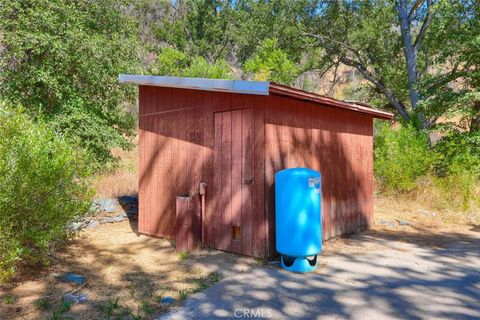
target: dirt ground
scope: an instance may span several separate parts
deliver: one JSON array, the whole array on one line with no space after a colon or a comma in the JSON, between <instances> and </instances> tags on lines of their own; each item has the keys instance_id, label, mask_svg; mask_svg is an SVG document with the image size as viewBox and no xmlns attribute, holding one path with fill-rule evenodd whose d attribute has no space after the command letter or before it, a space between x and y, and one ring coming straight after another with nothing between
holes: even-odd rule
<instances>
[{"instance_id":1,"label":"dirt ground","mask_svg":"<svg viewBox=\"0 0 480 320\"><path fill-rule=\"evenodd\" d=\"M190 293L204 289L219 280L218 275L193 267L190 260L178 255L170 241L139 235L135 231L137 226L132 226L128 220L120 223L105 224L93 229L80 232L78 238L69 245L66 250L52 257L52 266L37 270L25 270L22 274L20 280L0 290L0 319L108 319L112 318L131 319L151 318L177 304ZM70 309L61 302L64 294L73 290L79 286L61 282L58 277L67 271L86 276L87 283L80 291L88 296L88 303L72 305ZM172 306L159 303L161 298L171 296L177 301Z\"/></svg>"},{"instance_id":2,"label":"dirt ground","mask_svg":"<svg viewBox=\"0 0 480 320\"><path fill-rule=\"evenodd\" d=\"M96 228L81 231L76 239L69 244L65 250L52 256L52 266L37 269L23 270L17 282L10 283L7 287L0 289L0 319L152 319L157 315L181 304L183 299L192 293L206 288L220 279L220 275L208 269L203 269L194 262L203 256L211 254L211 251L201 251L187 258L177 254L171 241L149 237L137 234L135 221L125 221L120 223L104 224ZM454 225L444 222L443 214L396 203L390 200L377 199L375 210L375 226L370 230L361 232L362 236L377 236L398 241L418 242L430 246L441 247L444 242L449 240L447 235L480 231L469 225ZM371 246L388 246L388 242L359 244L353 236L328 240L324 246L323 255L348 254L360 254L373 250L382 249ZM58 277L67 272L85 275L88 283L78 291L88 296L88 302L70 306L62 303L62 298L65 293L75 290L78 286L61 282ZM231 255L212 255L212 263L220 265ZM161 299L168 296L174 297L175 303L167 305L159 303ZM254 259L246 259L253 263L262 263Z\"/></svg>"}]
</instances>

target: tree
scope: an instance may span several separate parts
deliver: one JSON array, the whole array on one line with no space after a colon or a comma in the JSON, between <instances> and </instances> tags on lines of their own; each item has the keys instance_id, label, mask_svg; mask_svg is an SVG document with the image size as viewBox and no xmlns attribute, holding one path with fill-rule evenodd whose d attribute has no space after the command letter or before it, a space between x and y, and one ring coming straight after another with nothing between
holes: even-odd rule
<instances>
[{"instance_id":1,"label":"tree","mask_svg":"<svg viewBox=\"0 0 480 320\"><path fill-rule=\"evenodd\" d=\"M135 119L132 113L125 106L135 100L135 90L118 84L118 73L137 72L139 63L137 36L137 27L134 21L122 12L125 2L118 0L87 1L47 0L3 0L0 9L0 22L2 54L0 58L0 93L3 99L10 101L16 105L23 105L29 113L37 117L42 117L51 123L58 131L79 139L80 143L100 162L111 159L111 148L117 146L128 147L129 143L128 137L134 133Z\"/></svg>"},{"instance_id":2,"label":"tree","mask_svg":"<svg viewBox=\"0 0 480 320\"><path fill-rule=\"evenodd\" d=\"M301 34L311 39L304 44L304 48L321 48L323 53L319 60L334 65L340 63L356 69L368 83L373 92L382 96L388 107L395 109L404 121L415 123L416 128L427 128L432 126L438 118L457 106L453 93L448 97L441 93L455 86L453 82L460 80L465 84L463 95L477 91L478 83L469 73L478 74L478 52L470 48L478 48L478 18L479 6L473 1L461 1L453 3L447 0L420 0L412 1L402 0L392 1L388 0L374 1L364 0L362 1L336 1L332 2L318 1L305 3L301 10L298 26ZM442 95L441 106L428 103L434 101L439 102Z\"/></svg>"},{"instance_id":3,"label":"tree","mask_svg":"<svg viewBox=\"0 0 480 320\"><path fill-rule=\"evenodd\" d=\"M209 63L202 57L191 57L181 51L171 48L165 48L161 50L152 69L152 73L160 75L184 77L197 77L204 78L227 79L233 79L233 75L228 65L224 60L220 60L214 63Z\"/></svg>"},{"instance_id":4,"label":"tree","mask_svg":"<svg viewBox=\"0 0 480 320\"><path fill-rule=\"evenodd\" d=\"M277 39L266 39L253 56L253 57L246 61L244 67L245 71L253 74L253 79L263 81L269 80L288 85L294 81L298 75L298 70L296 66L281 49L277 48Z\"/></svg>"},{"instance_id":5,"label":"tree","mask_svg":"<svg viewBox=\"0 0 480 320\"><path fill-rule=\"evenodd\" d=\"M225 58L228 50L232 43L233 25L234 20L233 1L229 0L202 0L198 1L190 0L177 0L172 5L172 9L168 18L155 21L153 24L154 33L159 40L163 41L177 49L190 55L202 57L209 63L215 63L217 60Z\"/></svg>"}]
</instances>

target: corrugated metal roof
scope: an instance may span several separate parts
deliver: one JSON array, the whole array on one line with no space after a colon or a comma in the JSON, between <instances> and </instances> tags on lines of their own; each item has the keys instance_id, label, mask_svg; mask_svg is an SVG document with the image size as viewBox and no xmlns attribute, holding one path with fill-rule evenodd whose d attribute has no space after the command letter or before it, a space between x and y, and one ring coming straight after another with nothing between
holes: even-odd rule
<instances>
[{"instance_id":1,"label":"corrugated metal roof","mask_svg":"<svg viewBox=\"0 0 480 320\"><path fill-rule=\"evenodd\" d=\"M317 103L324 105L361 113L366 114L379 119L390 120L394 117L392 113L375 109L364 104L343 101L290 87L281 85L273 82L234 80L227 80L200 78L174 77L119 74L119 81L122 83L152 86L168 87L199 90L215 91L260 95L267 95L274 94Z\"/></svg>"}]
</instances>

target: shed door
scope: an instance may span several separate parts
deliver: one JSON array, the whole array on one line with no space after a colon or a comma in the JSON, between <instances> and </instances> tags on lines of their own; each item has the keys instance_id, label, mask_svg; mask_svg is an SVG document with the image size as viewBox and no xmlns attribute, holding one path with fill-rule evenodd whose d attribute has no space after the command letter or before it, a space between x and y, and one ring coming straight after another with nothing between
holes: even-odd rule
<instances>
[{"instance_id":1,"label":"shed door","mask_svg":"<svg viewBox=\"0 0 480 320\"><path fill-rule=\"evenodd\" d=\"M253 237L252 233L253 227L252 193L254 181L253 162L254 147L253 134L253 114L252 109L242 109L215 113L214 119L215 131L214 162L214 182L217 193L214 224L215 248L221 250L252 255Z\"/></svg>"}]
</instances>

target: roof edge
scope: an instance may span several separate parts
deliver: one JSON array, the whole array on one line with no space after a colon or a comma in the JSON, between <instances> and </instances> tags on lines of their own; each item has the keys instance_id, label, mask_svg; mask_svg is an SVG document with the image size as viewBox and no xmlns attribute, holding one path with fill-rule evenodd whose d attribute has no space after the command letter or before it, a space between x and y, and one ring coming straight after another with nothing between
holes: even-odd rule
<instances>
[{"instance_id":1,"label":"roof edge","mask_svg":"<svg viewBox=\"0 0 480 320\"><path fill-rule=\"evenodd\" d=\"M219 79L195 78L179 77L157 76L136 75L124 74L119 74L119 83L154 86L178 88L211 91L229 92L259 95L269 95L269 88L270 82L262 81L225 80Z\"/></svg>"},{"instance_id":2,"label":"roof edge","mask_svg":"<svg viewBox=\"0 0 480 320\"><path fill-rule=\"evenodd\" d=\"M319 103L330 106L340 108L345 110L357 112L369 115L375 118L385 120L391 120L395 116L391 113L379 110L363 105L352 103L346 102L332 98L308 92L298 89L285 86L272 82L271 81L269 88L269 93L273 94L278 95L286 96L308 101Z\"/></svg>"}]
</instances>

